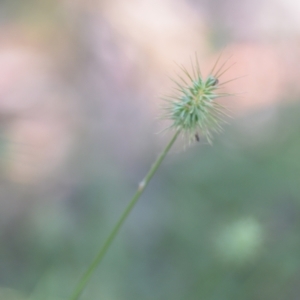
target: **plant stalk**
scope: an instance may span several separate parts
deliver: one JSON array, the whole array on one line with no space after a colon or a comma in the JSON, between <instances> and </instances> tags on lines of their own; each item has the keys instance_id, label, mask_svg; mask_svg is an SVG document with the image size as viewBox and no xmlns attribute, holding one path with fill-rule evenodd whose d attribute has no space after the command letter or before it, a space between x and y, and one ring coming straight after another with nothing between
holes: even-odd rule
<instances>
[{"instance_id":1,"label":"plant stalk","mask_svg":"<svg viewBox=\"0 0 300 300\"><path fill-rule=\"evenodd\" d=\"M158 168L168 152L176 140L181 130L178 130L170 141L166 147L151 167L149 171L145 177L140 184L135 194L123 212L118 221L112 230L95 258L88 268L75 288L73 293L69 299L70 300L77 300L86 286L94 272L101 262L106 253L119 231L125 221L140 197Z\"/></svg>"}]
</instances>

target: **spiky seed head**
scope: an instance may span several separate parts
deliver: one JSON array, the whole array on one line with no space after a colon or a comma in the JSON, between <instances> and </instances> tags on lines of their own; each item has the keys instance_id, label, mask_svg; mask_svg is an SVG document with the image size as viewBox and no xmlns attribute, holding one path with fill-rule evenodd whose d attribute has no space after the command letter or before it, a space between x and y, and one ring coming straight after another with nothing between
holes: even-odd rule
<instances>
[{"instance_id":1,"label":"spiky seed head","mask_svg":"<svg viewBox=\"0 0 300 300\"><path fill-rule=\"evenodd\" d=\"M218 98L230 95L229 94L219 93L219 83L218 74L222 73L223 64L219 70L213 73L218 60L210 74L206 79L202 77L198 63L197 56L195 66L193 64L193 75L189 74L185 67L179 66L184 73L187 79L179 77L181 81L174 81L177 86L176 90L179 94L174 97L163 98L167 101L164 107L165 113L163 117L172 121L172 125L168 128L173 128L180 131L191 139L195 137L199 137L198 132L199 132L206 137L210 144L212 140L212 132L218 132L222 131L223 117L227 115L224 107L215 101Z\"/></svg>"}]
</instances>

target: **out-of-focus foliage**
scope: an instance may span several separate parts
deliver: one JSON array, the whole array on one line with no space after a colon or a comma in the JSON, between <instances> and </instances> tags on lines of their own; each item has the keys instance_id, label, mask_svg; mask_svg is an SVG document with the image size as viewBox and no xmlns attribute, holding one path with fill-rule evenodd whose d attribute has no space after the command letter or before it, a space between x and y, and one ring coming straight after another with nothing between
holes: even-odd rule
<instances>
[{"instance_id":1,"label":"out-of-focus foliage","mask_svg":"<svg viewBox=\"0 0 300 300\"><path fill-rule=\"evenodd\" d=\"M300 266L299 254L300 243L297 237L300 227L298 219L300 187L298 181L300 138L299 106L280 108L277 122L272 133L260 140L250 141L251 137L231 126L226 129L226 133L216 140L214 146L196 145L184 153L172 154L159 172L109 252L103 264L93 279L83 299L173 299L284 299L288 296L296 300ZM2 237L1 257L2 275L6 284L22 286L25 291L33 291L34 300L53 294L67 296L79 276L96 252L133 190L125 187L130 183L125 173L107 176L100 171L77 186L72 198L62 203L49 205L33 211L23 219L10 237ZM146 162L141 169L146 169Z\"/></svg>"},{"instance_id":2,"label":"out-of-focus foliage","mask_svg":"<svg viewBox=\"0 0 300 300\"><path fill-rule=\"evenodd\" d=\"M107 1L14 1L0 3L0 265L0 300L67 300L81 275L93 258L159 151L167 142L169 136L153 134L165 126L158 124L159 93L169 93L171 87L166 75L176 77L173 59L189 67L189 56L197 52L203 73L211 66L221 45L228 44L223 62L231 52L237 64L219 82L243 75L249 76L231 83L228 92L247 92L242 96L229 99L222 103L230 108L234 117L215 140L213 146L206 145L203 139L184 150L179 141L153 179L82 296L82 300L133 300L197 299L212 300L274 300L299 299L300 261L300 185L299 50L299 30L296 4L285 1L256 3L248 1L187 1L183 0ZM281 4L290 18L283 22Z\"/></svg>"}]
</instances>

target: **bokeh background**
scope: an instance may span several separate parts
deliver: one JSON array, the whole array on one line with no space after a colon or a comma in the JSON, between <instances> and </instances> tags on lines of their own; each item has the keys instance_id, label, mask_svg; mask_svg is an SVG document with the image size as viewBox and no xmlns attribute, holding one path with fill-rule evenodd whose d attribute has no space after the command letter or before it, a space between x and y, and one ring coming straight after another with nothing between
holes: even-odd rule
<instances>
[{"instance_id":1,"label":"bokeh background","mask_svg":"<svg viewBox=\"0 0 300 300\"><path fill-rule=\"evenodd\" d=\"M191 70L190 59L197 52L202 70L207 73L222 50L221 63L229 57L228 66L236 62L219 81L247 75L226 85L226 92L242 94L222 101L231 111L232 118L210 146L203 140L185 148L185 141L178 141L135 208L82 296L82 300L148 300L183 299L223 300L248 299L265 300L300 299L300 86L300 3L296 0L201 0L0 0L0 300L62 300L68 298L82 273L93 258L153 161L169 139L169 134L155 134L167 125L156 118L160 115L160 95L169 94L174 85L169 78L181 72L174 62L182 64Z\"/></svg>"}]
</instances>

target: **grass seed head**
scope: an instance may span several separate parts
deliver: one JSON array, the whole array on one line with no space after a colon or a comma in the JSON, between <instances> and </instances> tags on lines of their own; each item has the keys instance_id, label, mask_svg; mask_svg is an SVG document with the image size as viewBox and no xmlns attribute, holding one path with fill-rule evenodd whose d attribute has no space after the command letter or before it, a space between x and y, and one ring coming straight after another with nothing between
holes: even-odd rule
<instances>
[{"instance_id":1,"label":"grass seed head","mask_svg":"<svg viewBox=\"0 0 300 300\"><path fill-rule=\"evenodd\" d=\"M212 140L212 133L215 132L220 133L222 130L223 117L227 115L224 107L216 102L216 99L221 97L228 96L228 94L220 93L219 78L228 69L224 70L227 60L215 73L214 71L218 63L220 57L219 57L210 73L208 77L204 78L201 73L197 57L196 55L195 63L192 63L192 75L183 66L179 66L186 78L179 76L179 80L174 82L176 85L177 96L166 98L166 104L164 107L164 118L172 121L170 128L181 131L183 134L188 136L190 140L195 140L195 136L199 138L198 132L206 137L210 144Z\"/></svg>"}]
</instances>

